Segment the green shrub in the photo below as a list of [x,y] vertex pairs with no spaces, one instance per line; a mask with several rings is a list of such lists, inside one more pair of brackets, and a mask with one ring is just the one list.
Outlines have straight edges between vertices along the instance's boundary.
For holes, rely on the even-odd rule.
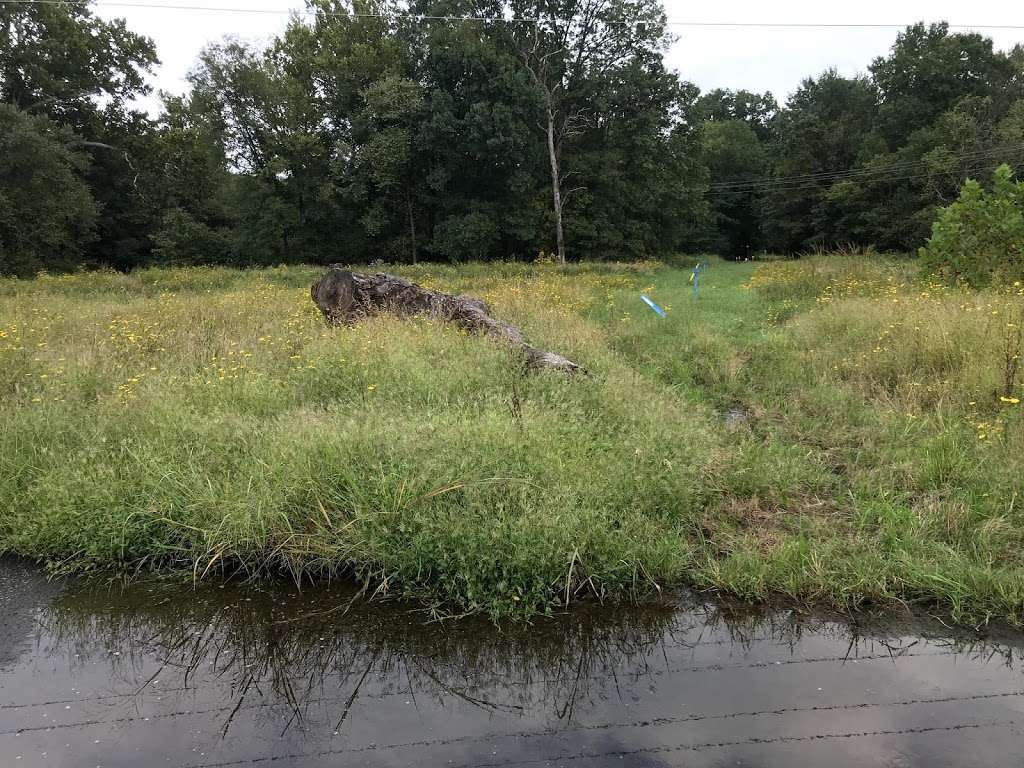
[[170,265],[196,265],[226,263],[233,261],[233,248],[230,238],[225,232],[216,230],[197,220],[189,213],[180,208],[172,208],[164,215],[161,227],[153,236],[154,254],[159,262]]
[[995,170],[992,189],[986,191],[974,179],[966,182],[957,201],[942,210],[933,226],[931,238],[920,251],[921,262],[927,272],[937,274],[950,281],[963,282],[975,286],[1024,279],[1024,182],[1014,181],[1011,169],[1005,164]]
[[435,229],[432,248],[436,253],[449,259],[454,262],[473,260],[482,258],[494,246],[499,234],[499,229],[494,220],[485,213],[472,212],[464,215],[451,216],[441,221]]

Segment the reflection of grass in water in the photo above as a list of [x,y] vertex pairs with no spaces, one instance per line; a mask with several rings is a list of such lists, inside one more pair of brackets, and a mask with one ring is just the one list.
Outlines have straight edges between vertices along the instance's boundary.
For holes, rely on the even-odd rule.
[[594,698],[610,692],[624,682],[647,677],[689,648],[709,643],[751,651],[756,662],[759,645],[795,647],[809,636],[826,637],[841,649],[836,658],[920,652],[919,635],[930,645],[987,660],[1000,656],[1010,665],[1019,650],[1013,645],[947,629],[935,621],[908,619],[897,623],[860,617],[865,626],[852,625],[835,616],[810,615],[791,610],[762,610],[690,601],[687,607],[584,608],[530,625],[496,625],[480,619],[438,623],[426,621],[422,613],[357,601],[344,611],[355,592],[340,586],[297,593],[232,586],[185,591],[174,585],[139,584],[126,590],[82,589],[70,592],[46,611],[42,622],[55,648],[69,647],[82,655],[82,664],[116,649],[121,655],[111,660],[125,689],[136,690],[146,682],[143,672],[157,658],[200,690],[211,678],[222,684],[230,680],[231,702],[218,708],[228,725],[235,709],[261,701],[270,692],[278,704],[291,708],[298,723],[314,708],[327,703],[340,720],[359,697],[400,694],[445,706],[455,699],[493,712],[545,712],[567,722]]
[[229,682],[243,699],[255,683],[268,684],[279,701],[300,708],[332,691],[354,690],[371,683],[386,693],[410,688],[413,695],[440,700],[451,697],[495,711],[514,711],[548,702],[567,718],[577,702],[590,695],[595,685],[612,685],[602,678],[611,671],[641,662],[678,621],[669,606],[607,610],[580,609],[567,616],[499,627],[481,617],[454,622],[429,622],[424,613],[352,600],[356,591],[332,586],[301,593],[230,586],[221,589],[201,587],[194,593],[176,586],[141,584],[125,590],[85,589],[70,593],[46,610],[41,622],[54,647],[70,646],[86,662],[115,648],[121,655],[110,658],[122,683],[132,690],[144,682],[142,668],[156,656],[198,685],[210,677]]

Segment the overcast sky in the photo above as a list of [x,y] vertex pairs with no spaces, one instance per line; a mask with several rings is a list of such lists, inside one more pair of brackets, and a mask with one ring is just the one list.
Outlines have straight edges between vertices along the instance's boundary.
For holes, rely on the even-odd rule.
[[[873,58],[886,52],[892,44],[899,27],[879,29],[800,29],[705,27],[672,27],[678,38],[667,57],[670,66],[705,91],[717,87],[772,92],[781,103],[805,77],[835,66],[844,76],[864,72]],[[1024,25],[1024,0],[899,0],[862,0],[856,4],[800,0],[777,0],[773,3],[745,1],[706,3],[697,8],[683,0],[665,0],[670,21],[707,22],[743,22],[904,25],[920,20],[969,25]],[[153,79],[154,87],[179,94],[188,89],[184,78],[203,46],[228,34],[263,43],[285,28],[288,10],[304,8],[303,0],[123,0],[130,3],[159,2],[222,8],[261,9],[259,13],[104,6],[102,0],[95,11],[104,18],[125,17],[131,29],[154,39],[162,64]],[[1024,30],[980,30],[1004,50],[1024,41]],[[145,104],[153,111],[158,102],[153,98]]]

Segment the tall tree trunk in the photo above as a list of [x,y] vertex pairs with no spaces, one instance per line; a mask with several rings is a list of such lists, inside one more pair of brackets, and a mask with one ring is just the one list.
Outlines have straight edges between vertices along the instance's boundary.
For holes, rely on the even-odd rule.
[[555,139],[554,114],[550,104],[547,108],[547,142],[551,169],[553,202],[555,217],[556,230],[557,258],[559,263],[564,265],[566,261],[562,212],[562,200],[560,186],[560,176],[559,159]]

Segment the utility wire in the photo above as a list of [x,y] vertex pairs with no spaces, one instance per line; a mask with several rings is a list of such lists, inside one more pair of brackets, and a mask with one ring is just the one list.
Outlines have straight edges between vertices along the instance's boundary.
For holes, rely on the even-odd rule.
[[[825,185],[818,183],[805,183],[788,186],[781,186],[750,189],[739,192],[728,190],[708,190],[709,197],[724,198],[731,195],[746,194],[767,194],[809,191],[822,191],[832,184]],[[919,173],[881,176],[852,181],[865,185],[932,178],[949,172],[945,171],[924,171]],[[954,170],[953,174],[959,176],[983,171],[988,165],[979,160],[964,169]],[[1015,162],[1020,160],[1023,155],[1005,156],[1005,162]],[[839,179],[836,183],[845,180]]]
[[[197,11],[287,16],[293,14],[353,18],[406,19],[419,21],[474,22],[480,23],[539,24],[542,20],[538,18],[520,18],[410,14],[406,13],[356,13],[301,9],[286,10],[248,7],[213,6],[158,2],[148,3],[130,2],[123,0],[101,0],[90,4],[95,7],[186,11]],[[671,27],[714,28],[806,29],[902,29],[912,25],[904,23],[779,22],[707,21],[689,21],[668,19],[664,24]],[[950,24],[949,29],[972,30],[1024,30],[1024,24]],[[49,5],[56,6],[68,4],[67,0],[0,0],[0,4],[17,5]],[[644,24],[656,25],[658,21],[611,21],[606,24],[629,26]]]
[[[770,193],[785,192],[818,191],[822,189],[821,184],[816,182],[785,186],[758,188],[740,191],[745,193],[750,192]],[[880,176],[861,180],[868,183],[875,182],[889,182],[918,180],[932,177],[942,172],[929,171],[920,173],[891,176]],[[977,158],[969,167],[956,173],[957,176],[965,176],[975,172],[984,170],[983,158]],[[708,190],[708,197],[715,198],[721,198],[738,193],[733,190]],[[1008,161],[1019,161],[1024,160],[1024,148],[1018,152],[1003,156]]]
[[[921,172],[921,173],[872,178],[863,180],[864,183],[894,182],[927,179],[939,174],[933,171]],[[769,193],[786,193],[806,191],[822,191],[823,187],[819,184],[803,184],[790,186],[748,190],[746,192]],[[985,166],[976,161],[972,166],[954,175],[964,176],[984,170]],[[737,193],[729,191],[712,191],[708,193],[709,197],[722,198]],[[1005,158],[1009,160],[1020,160],[1024,155]]]
[[[794,184],[814,186],[824,182],[831,182],[843,180],[872,180],[871,177],[885,176],[895,171],[908,170],[923,165],[920,159],[889,164],[883,167],[855,169],[844,171],[828,172],[772,178],[755,179],[739,182],[725,182],[711,184],[708,189],[715,192],[740,192],[770,190],[776,188],[790,188]],[[1024,150],[1024,144],[1019,144],[962,153],[954,158],[961,161],[980,161],[993,158],[1016,156]]]
[[[739,181],[715,183],[710,186],[714,189],[724,189],[801,181],[829,180],[836,177],[867,175],[879,174],[908,167],[915,167],[921,164],[921,159],[910,161],[903,161],[892,163],[881,168],[871,168],[849,169],[845,171],[825,171],[781,177],[759,178],[753,178]],[[957,155],[958,159],[969,159],[975,156],[997,155],[1003,152],[1010,152],[1020,149],[1024,149],[1024,144],[1017,144],[970,151]]]

